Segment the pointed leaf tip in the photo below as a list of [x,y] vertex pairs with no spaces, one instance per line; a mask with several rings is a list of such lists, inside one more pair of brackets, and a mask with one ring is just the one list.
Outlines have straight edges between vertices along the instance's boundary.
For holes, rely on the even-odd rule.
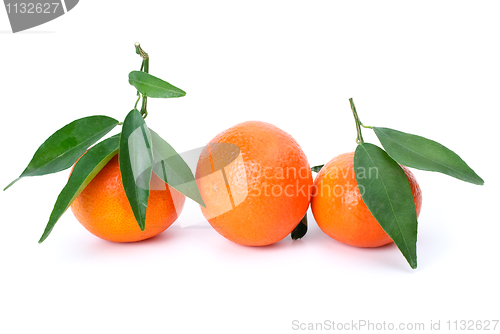
[[388,128],[378,127],[373,127],[375,133],[386,151],[394,160],[403,165],[422,170],[438,172],[448,175],[466,182],[478,185],[484,185],[484,180],[475,173],[456,153],[439,143],[423,137],[406,133]]
[[152,98],[172,98],[185,96],[186,92],[180,89],[161,79],[144,72],[140,71],[133,71],[129,73],[129,83],[136,88],[139,92],[145,96]]
[[319,172],[322,168],[325,165],[323,164],[324,165],[319,165],[311,167],[311,170],[314,172],[319,173]]
[[97,115],[78,119],[64,126],[51,135],[36,151],[28,165],[19,177],[6,187],[4,191],[21,178],[28,176],[39,176],[58,172],[66,169],[72,166],[77,160],[89,147],[100,139],[113,129],[119,122],[111,117]]
[[7,185],[3,190],[4,191],[5,191],[9,188],[19,180],[20,180],[20,176],[19,178],[17,178]]
[[354,168],[358,185],[363,201],[379,224],[395,243],[413,269],[417,268],[417,252],[416,248],[417,238],[417,220],[416,209],[410,185],[406,176],[399,164],[380,148],[372,144],[363,143],[356,148],[354,159]]
[[48,237],[57,222],[77,197],[107,163],[118,153],[119,141],[120,135],[118,134],[100,142],[88,150],[77,162],[65,186],[59,194],[43,234],[39,241],[40,244]]

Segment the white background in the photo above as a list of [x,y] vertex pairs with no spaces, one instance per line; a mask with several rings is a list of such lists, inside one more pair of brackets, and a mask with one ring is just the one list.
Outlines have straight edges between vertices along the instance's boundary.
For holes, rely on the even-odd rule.
[[[321,232],[310,213],[310,230],[304,239],[294,242],[288,238],[270,247],[250,248],[231,243],[212,230],[194,203],[188,200],[180,219],[162,235],[141,243],[117,244],[103,241],[87,232],[68,210],[42,245],[37,243],[69,172],[23,179],[1,194],[0,289],[0,333],[207,333],[294,333],[293,320],[303,323],[367,321],[399,324],[423,322],[428,333],[430,322],[440,321],[443,332],[448,320],[499,320],[499,272],[498,155],[496,145],[500,95],[499,2],[491,1],[178,1],[82,1],[64,17],[24,32],[12,35],[5,10],[0,7],[0,96],[2,117],[0,181],[2,188],[21,173],[40,144],[53,132],[76,118],[102,113],[122,120],[135,103],[135,91],[127,82],[128,71],[139,69],[141,60],[132,45],[139,41],[151,58],[150,72],[187,91],[186,98],[149,101],[147,123],[181,152],[203,146],[220,131],[246,120],[261,120],[275,124],[295,137],[313,165],[324,163],[339,154],[355,150],[356,130],[347,98],[353,97],[361,119],[366,125],[385,126],[431,138],[456,151],[485,181],[485,186],[474,186],[440,174],[414,171],[423,191],[423,209],[419,220],[418,269],[412,270],[394,245],[375,249],[359,249],[338,243]],[[379,143],[369,130],[364,131],[365,141]],[[196,224],[182,229],[179,224]]]

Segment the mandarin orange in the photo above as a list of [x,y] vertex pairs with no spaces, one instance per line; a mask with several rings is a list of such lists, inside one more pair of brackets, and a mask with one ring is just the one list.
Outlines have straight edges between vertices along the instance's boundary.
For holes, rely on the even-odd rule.
[[80,223],[93,234],[103,239],[115,242],[134,242],[150,238],[163,232],[178,218],[184,206],[185,196],[169,186],[153,173],[150,185],[150,192],[146,214],[145,230],[141,231],[136,221],[124,190],[119,167],[118,156],[116,154],[92,180],[78,196],[71,205],[72,212]]
[[[359,247],[378,247],[393,242],[369,211],[363,200],[357,185],[353,164],[354,152],[339,155],[330,161],[323,167],[315,178],[311,202],[311,210],[319,227],[328,235],[334,239],[346,244]],[[401,166],[405,173],[410,184],[416,208],[417,218],[420,213],[422,202],[422,195],[421,190],[412,172],[406,166]]]
[[249,121],[234,126],[222,132],[213,139],[202,152],[198,162],[196,176],[198,186],[206,207],[201,209],[205,217],[214,229],[224,237],[238,244],[252,246],[261,246],[273,244],[285,238],[299,223],[308,209],[310,198],[310,192],[313,181],[309,164],[303,151],[291,135],[271,124],[258,121]]

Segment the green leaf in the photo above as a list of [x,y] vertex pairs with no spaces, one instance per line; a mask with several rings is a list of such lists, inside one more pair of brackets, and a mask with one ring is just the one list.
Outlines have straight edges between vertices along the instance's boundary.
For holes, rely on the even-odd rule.
[[150,132],[143,118],[137,109],[133,109],[125,118],[120,139],[119,152],[119,163],[123,186],[136,220],[141,230],[145,229],[146,210],[148,203],[150,183],[152,171],[153,158],[151,137]]
[[311,170],[314,172],[319,173],[319,171],[323,168],[324,164],[323,165],[319,165],[311,167]]
[[187,95],[184,91],[178,88],[163,80],[144,72],[140,71],[133,71],[129,73],[129,83],[135,87],[140,93],[148,97],[155,98],[168,98],[181,97]]
[[302,219],[292,232],[291,235],[292,240],[296,240],[300,239],[306,235],[308,229],[307,212],[306,213]]
[[378,127],[373,127],[374,130],[382,145],[389,155],[400,164],[410,167],[423,170],[439,172],[473,184],[483,185],[484,181],[455,153],[441,144],[423,137],[402,132],[388,128]]
[[177,152],[162,138],[155,132],[150,129],[153,146],[154,165],[153,170],[155,174],[172,187],[181,193],[195,201],[199,204],[205,207],[204,203],[191,170],[187,164]]
[[99,172],[118,152],[120,135],[119,134],[102,141],[91,148],[78,160],[69,178],[67,183],[60,193],[55,204],[43,234],[39,241],[40,244],[48,237],[55,225],[59,219],[83,190]]
[[119,122],[112,118],[105,116],[91,116],[76,120],[64,126],[53,134],[38,148],[30,162],[19,178],[11,182],[4,190],[7,189],[20,179],[27,176],[38,176],[58,172],[71,167],[82,154],[93,144],[114,128]]
[[402,168],[382,149],[372,144],[366,143],[357,146],[354,157],[354,168],[359,189],[363,200],[374,217],[385,231],[394,241],[413,269],[417,267],[416,245],[417,239],[417,220],[415,204],[409,182]]

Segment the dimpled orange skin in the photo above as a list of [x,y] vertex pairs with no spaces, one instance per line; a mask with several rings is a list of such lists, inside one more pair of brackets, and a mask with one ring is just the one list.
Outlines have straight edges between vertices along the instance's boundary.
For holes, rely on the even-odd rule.
[[[224,237],[238,244],[250,246],[264,246],[278,242],[290,234],[304,216],[309,206],[312,175],[307,158],[298,144],[289,134],[271,124],[258,121],[250,121],[239,124],[220,133],[210,143],[210,150],[206,147],[201,154],[198,163],[196,176],[199,189],[206,206],[201,208],[204,215],[215,230]],[[232,143],[240,148],[240,159],[225,167],[225,171],[229,186],[226,186],[222,178],[218,181],[200,177],[214,172],[214,157],[220,157],[228,162],[234,160],[236,154],[229,152],[225,146],[213,143]],[[243,198],[242,202],[237,205],[228,204],[226,197],[230,193],[234,203]],[[280,174],[280,170],[289,172]]]
[[[393,241],[376,221],[363,201],[357,185],[355,177],[353,164],[354,152],[338,155],[323,167],[315,178],[311,202],[311,208],[318,226],[328,235],[334,239],[346,244],[359,247],[376,247],[388,244]],[[409,180],[416,208],[417,218],[420,213],[422,202],[422,195],[421,190],[412,172],[406,166],[401,166]]]
[[185,196],[167,185],[153,173],[150,185],[150,193],[146,215],[145,230],[141,231],[136,221],[124,190],[122,183],[117,154],[108,163],[92,180],[74,201],[71,205],[72,212],[80,223],[91,233],[105,240],[116,242],[134,242],[150,238],[163,232],[177,219],[181,212],[185,201]]

